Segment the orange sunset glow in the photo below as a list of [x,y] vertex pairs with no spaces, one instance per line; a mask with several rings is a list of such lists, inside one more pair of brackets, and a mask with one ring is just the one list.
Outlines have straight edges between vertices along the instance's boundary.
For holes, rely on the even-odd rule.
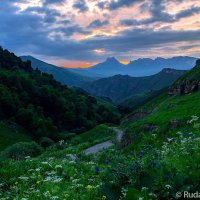
[[72,61],[68,63],[63,63],[59,66],[62,66],[66,68],[87,68],[92,66],[98,63],[96,62],[82,62]]

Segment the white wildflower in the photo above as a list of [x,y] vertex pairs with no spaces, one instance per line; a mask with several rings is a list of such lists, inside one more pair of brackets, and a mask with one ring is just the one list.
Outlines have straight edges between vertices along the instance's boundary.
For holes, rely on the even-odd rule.
[[146,187],[142,187],[141,191],[147,191],[149,189]]
[[56,165],[55,167],[56,169],[61,168],[62,168],[62,165]]
[[75,161],[77,158],[76,154],[68,154],[65,156],[73,161]]
[[168,189],[172,188],[172,186],[170,185],[165,185],[165,188]]
[[174,138],[167,138],[168,142],[171,142],[173,139]]
[[21,176],[22,177],[17,177],[21,180],[27,181],[29,178],[30,177],[25,177]]
[[49,176],[48,176],[42,181],[44,182],[48,182],[52,180],[53,179]]
[[81,179],[76,179],[72,180],[73,185],[74,184],[78,184],[76,183]]
[[49,199],[54,200],[56,200],[60,198],[57,196],[53,196]]
[[72,160],[73,161],[69,161],[69,164],[75,164],[76,162]]
[[41,164],[46,165],[50,164],[47,162],[41,162]]
[[4,186],[4,183],[0,183],[0,187]]
[[66,141],[63,140],[59,141],[59,145],[63,145],[65,142]]
[[63,179],[58,177],[54,177],[54,178],[53,182],[56,183],[58,183],[62,181]]
[[44,192],[44,196],[46,197],[50,197],[50,195],[51,195],[49,191],[45,191],[47,192]]
[[35,171],[38,172],[42,169],[40,168],[36,168]]
[[148,194],[148,195],[153,197],[157,197],[157,195],[151,192],[151,193]]

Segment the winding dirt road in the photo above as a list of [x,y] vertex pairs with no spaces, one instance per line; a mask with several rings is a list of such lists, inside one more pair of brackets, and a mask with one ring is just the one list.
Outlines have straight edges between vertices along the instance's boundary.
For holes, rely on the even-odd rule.
[[[97,144],[84,150],[83,153],[87,155],[95,154],[101,151],[109,148],[115,144],[110,140],[107,141],[99,144]],[[116,127],[112,128],[110,128],[114,130],[116,134],[116,138],[117,142],[120,142],[122,139],[124,132],[120,129]]]

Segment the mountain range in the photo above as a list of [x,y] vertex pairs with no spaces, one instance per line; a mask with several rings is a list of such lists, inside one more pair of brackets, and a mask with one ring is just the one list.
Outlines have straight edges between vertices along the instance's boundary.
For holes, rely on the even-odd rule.
[[160,72],[154,75],[143,77],[131,77],[127,75],[116,75],[111,77],[99,79],[94,81],[83,84],[81,87],[92,95],[97,96],[109,97],[111,99],[115,102],[119,102],[130,97],[135,95],[140,94],[154,90],[159,90],[165,87],[169,86],[178,78],[183,75],[186,71],[184,70],[178,70],[167,68],[165,68]]
[[[136,95],[156,90],[159,90],[170,85],[186,71],[176,69],[190,69],[194,65],[196,58],[190,57],[175,57],[167,59],[162,58],[150,59],[139,59],[131,62],[127,65],[122,64],[118,60],[113,57],[107,58],[106,61],[85,69],[83,68],[68,69],[56,66],[42,61],[35,58],[31,56],[23,56],[20,58],[24,61],[30,60],[34,69],[38,68],[41,71],[53,75],[55,79],[65,85],[78,87],[83,89],[89,93],[96,96],[105,97],[109,98],[115,102],[121,102]],[[165,66],[171,66],[175,69],[167,68],[162,68]],[[135,73],[135,77],[131,77],[134,75]]]
[[34,69],[38,68],[41,71],[50,74],[52,74],[56,80],[61,82],[63,84],[70,86],[79,86],[86,82],[88,82],[93,80],[95,79],[91,77],[87,77],[83,75],[78,74],[69,70],[65,68],[59,67],[42,61],[31,56],[21,56],[20,58],[24,61],[30,60]]
[[179,57],[165,58],[158,58],[154,59],[146,58],[138,59],[130,62],[129,64],[125,65],[121,63],[115,58],[113,57],[107,58],[107,60],[103,62],[93,66],[89,68],[78,68],[68,69],[71,71],[85,76],[86,75],[92,77],[107,77],[116,75],[120,74],[121,75],[127,75],[135,77],[146,76],[152,75],[157,73],[161,71],[164,68],[170,68],[182,70],[188,70],[192,68],[195,64],[197,58],[185,56],[177,56]]

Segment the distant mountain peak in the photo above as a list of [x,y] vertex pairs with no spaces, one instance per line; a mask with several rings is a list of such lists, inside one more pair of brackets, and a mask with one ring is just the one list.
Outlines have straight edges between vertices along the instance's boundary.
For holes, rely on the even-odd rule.
[[106,60],[106,62],[110,62],[115,63],[113,62],[117,63],[115,62],[119,63],[119,61],[114,57],[108,57]]
[[154,59],[156,60],[154,61],[164,61],[165,59],[166,58],[158,57]]

